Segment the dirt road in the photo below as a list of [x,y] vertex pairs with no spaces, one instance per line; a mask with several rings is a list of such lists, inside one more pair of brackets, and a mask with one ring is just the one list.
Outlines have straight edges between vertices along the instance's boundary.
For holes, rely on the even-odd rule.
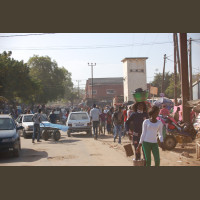
[[[72,137],[67,137],[67,133],[63,132],[61,134],[61,139],[57,142],[52,139],[50,139],[47,141],[42,140],[42,142],[33,144],[31,139],[25,139],[21,136],[21,143],[22,149],[19,158],[13,158],[12,155],[2,154],[0,156],[0,166],[133,166],[132,160],[134,156],[130,157],[126,157],[125,151],[123,145],[130,143],[128,137],[122,138],[122,144],[114,143],[112,135],[102,135],[96,140],[84,134],[72,134]],[[160,148],[161,166],[200,166],[200,161],[196,159],[195,143],[190,143],[192,144],[187,144],[187,146],[183,148],[178,144],[174,151],[162,151]],[[152,159],[152,165],[154,165],[153,157]]]

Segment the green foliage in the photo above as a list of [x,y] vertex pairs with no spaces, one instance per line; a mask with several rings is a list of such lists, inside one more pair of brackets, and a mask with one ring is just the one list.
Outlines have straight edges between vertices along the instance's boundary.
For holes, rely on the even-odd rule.
[[[164,86],[164,93],[166,97],[170,98],[174,98],[174,74],[169,72],[167,72],[165,73]],[[152,83],[151,82],[151,86],[158,87],[158,97],[161,92],[162,82],[162,73],[157,73],[154,77],[154,79]],[[177,75],[177,96],[179,99],[181,92],[181,85],[179,79],[179,75]]]
[[58,66],[56,62],[57,61],[52,61],[50,57],[46,56],[47,57],[41,57],[35,55],[35,56],[31,57],[28,62],[28,66],[30,67],[30,74],[33,79],[38,81],[39,83],[40,81],[40,87],[41,93],[40,91],[35,100],[35,101],[39,103],[46,103],[49,101],[54,101],[59,99],[64,98],[66,93],[70,93],[71,89],[70,89],[73,85],[72,81],[71,80],[71,73],[68,72],[64,67],[60,68]]
[[[161,93],[162,83],[162,75],[163,77],[162,73],[157,73],[154,77],[154,79],[152,83],[150,84],[154,87],[157,87],[158,89],[158,97],[160,93]],[[169,73],[171,72],[167,72],[165,73],[164,86],[163,91],[165,91],[169,85],[170,83],[170,79],[172,75],[172,74]]]
[[[170,79],[170,83],[168,87],[165,91],[166,96],[169,98],[173,99],[174,97],[174,86],[175,88],[174,81],[174,75],[173,73]],[[181,84],[179,79],[179,75],[177,75],[177,98],[180,98],[181,92]]]
[[29,67],[21,61],[17,61],[12,58],[11,57],[12,53],[10,50],[8,53],[4,51],[0,56],[0,94],[5,97],[9,100],[12,101],[15,99],[20,99],[25,102],[30,102],[31,100],[32,94],[34,94],[39,87],[38,83],[33,80],[29,75]]

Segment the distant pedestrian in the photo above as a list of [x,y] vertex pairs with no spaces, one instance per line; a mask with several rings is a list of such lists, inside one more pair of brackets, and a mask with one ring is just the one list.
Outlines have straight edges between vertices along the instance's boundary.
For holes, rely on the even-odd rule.
[[137,153],[139,153],[142,145],[142,147],[145,155],[146,165],[147,166],[151,166],[151,152],[153,153],[155,164],[155,166],[160,166],[160,158],[158,145],[157,140],[157,134],[159,134],[159,139],[161,143],[161,147],[164,151],[163,140],[163,136],[162,131],[163,125],[161,121],[156,119],[157,118],[159,113],[159,109],[157,106],[153,106],[150,112],[149,113],[150,119],[146,119],[143,123],[142,134],[140,139],[139,144],[136,150]]
[[110,109],[107,113],[107,117],[106,121],[107,125],[107,130],[108,134],[111,134],[112,130],[112,121],[113,107],[111,108]]
[[52,112],[49,116],[50,121],[51,123],[56,124],[56,116],[55,112],[54,114],[55,110],[52,110]]
[[100,129],[99,127],[100,130],[99,131],[105,135],[105,129],[106,117],[106,113],[104,113],[104,109],[102,109],[102,111],[100,115]]
[[162,115],[164,117],[170,116],[170,113],[168,109],[167,110],[165,103],[164,105],[163,103],[162,108],[160,111],[159,115]]
[[31,114],[31,110],[29,108],[26,113],[27,114]]
[[93,107],[93,109],[91,109],[90,114],[91,119],[93,127],[94,140],[95,139],[97,139],[98,135],[97,131],[98,132],[99,119],[99,115],[101,114],[99,110],[99,109],[96,108],[96,104],[94,104]]
[[124,124],[123,127],[124,127],[122,133],[123,136],[127,135],[126,134],[126,125],[125,124],[127,120],[127,112],[128,108],[126,105],[125,108],[123,111]]
[[114,143],[116,140],[117,136],[117,134],[119,138],[118,143],[121,144],[121,136],[124,123],[124,118],[122,110],[122,107],[119,107],[119,110],[115,112],[114,112],[113,116],[114,132]]
[[177,123],[179,121],[179,117],[180,107],[177,107],[177,109],[175,113],[174,114],[174,118]]
[[36,131],[37,133],[37,142],[41,142],[40,139],[40,124],[42,121],[41,116],[42,118],[41,113],[41,108],[40,110],[39,108],[38,113],[35,113],[32,118],[33,123],[34,121],[33,131],[32,142],[33,144],[36,136]]
[[127,111],[127,121],[133,112],[133,107],[131,106],[130,105]]

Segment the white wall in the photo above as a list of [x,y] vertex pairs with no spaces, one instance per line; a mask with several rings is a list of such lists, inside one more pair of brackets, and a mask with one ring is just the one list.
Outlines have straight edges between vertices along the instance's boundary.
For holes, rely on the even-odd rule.
[[[123,63],[124,73],[124,78],[126,77],[125,81],[124,82],[124,99],[126,102],[126,97],[128,97],[127,101],[133,101],[134,99],[132,93],[133,92],[138,88],[143,88],[141,89],[146,90],[147,88],[146,68],[146,59],[138,59],[132,58],[134,59],[128,59]],[[136,70],[144,70],[144,72],[136,72]],[[133,72],[130,72],[130,70],[133,70]]]

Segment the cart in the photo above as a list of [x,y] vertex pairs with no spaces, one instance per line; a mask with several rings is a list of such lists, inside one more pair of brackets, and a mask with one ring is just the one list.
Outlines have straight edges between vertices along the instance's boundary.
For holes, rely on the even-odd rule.
[[41,138],[45,140],[46,141],[52,137],[53,137],[54,140],[57,141],[61,138],[61,135],[60,130],[65,131],[69,130],[68,129],[68,127],[63,125],[48,123],[41,123],[40,126],[42,130],[41,133]]

